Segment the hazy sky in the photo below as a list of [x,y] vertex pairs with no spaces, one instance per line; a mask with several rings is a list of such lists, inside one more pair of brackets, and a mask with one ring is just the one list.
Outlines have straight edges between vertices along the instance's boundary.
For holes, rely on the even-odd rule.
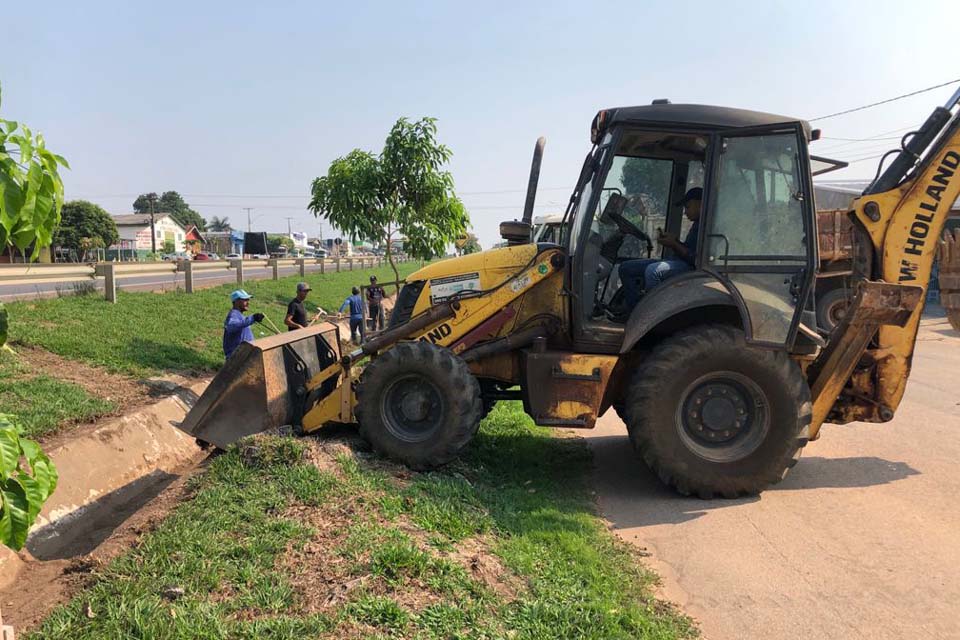
[[[960,13],[959,0],[831,2],[494,2],[470,3],[336,2],[113,2],[47,2],[42,13],[30,2],[3,2],[0,62],[4,117],[24,121],[45,134],[50,147],[68,158],[73,170],[66,172],[67,197],[93,200],[114,214],[129,212],[137,193],[175,189],[203,216],[227,216],[236,227],[246,228],[245,207],[253,207],[254,228],[285,232],[289,215],[294,229],[316,234],[317,222],[306,210],[311,179],[325,172],[331,160],[357,147],[378,151],[396,117],[438,117],[441,140],[454,151],[451,169],[483,246],[496,242],[498,222],[520,216],[532,147],[537,135],[548,137],[537,212],[562,211],[589,143],[589,123],[598,108],[649,103],[653,98],[741,107],[811,118],[959,78],[955,39]],[[956,85],[876,108],[816,123],[827,137],[858,138],[900,135],[949,96]],[[874,155],[897,141],[852,142],[823,139],[812,152],[852,160]],[[866,159],[831,177],[870,177],[875,172],[876,159]]]

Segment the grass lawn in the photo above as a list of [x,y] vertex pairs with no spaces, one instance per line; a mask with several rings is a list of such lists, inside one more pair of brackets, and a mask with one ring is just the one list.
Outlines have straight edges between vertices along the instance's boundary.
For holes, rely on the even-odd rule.
[[534,427],[516,403],[501,403],[488,417],[463,459],[437,472],[417,474],[329,441],[267,438],[239,446],[213,460],[206,472],[195,480],[190,497],[134,549],[98,571],[84,591],[49,616],[28,638],[110,639],[124,637],[164,639],[279,638],[676,638],[696,635],[689,621],[650,595],[653,578],[596,517],[589,490],[590,456],[584,442]]
[[[139,377],[171,371],[197,373],[215,370],[223,363],[221,345],[223,321],[230,307],[227,295],[236,285],[226,285],[190,293],[119,292],[117,305],[106,303],[100,296],[74,296],[8,304],[11,325],[9,333],[11,342],[38,346],[65,357],[105,367],[111,371]],[[367,283],[369,275],[375,274],[384,281],[393,280],[392,270],[388,266],[371,270],[307,275],[305,279],[314,289],[307,301],[308,311],[318,305],[328,311],[336,311],[353,286]],[[267,280],[249,281],[243,287],[254,296],[250,310],[263,312],[281,329],[287,303],[294,295],[299,277],[286,277],[277,281]],[[417,269],[417,263],[399,264],[401,278]],[[255,327],[255,335],[270,333],[265,328]]]
[[65,421],[86,420],[115,410],[117,405],[114,401],[93,397],[78,385],[56,379],[44,374],[35,374],[15,355],[0,350],[0,413],[16,415],[27,436],[31,438],[39,437],[53,431]]

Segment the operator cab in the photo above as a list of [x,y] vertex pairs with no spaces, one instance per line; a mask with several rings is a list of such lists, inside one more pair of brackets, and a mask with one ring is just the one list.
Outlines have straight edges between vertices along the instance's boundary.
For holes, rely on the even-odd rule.
[[[807,149],[810,127],[801,120],[757,112],[700,105],[659,104],[599,111],[591,132],[595,146],[587,157],[567,211],[564,240],[572,260],[570,279],[573,342],[579,348],[599,353],[619,351],[641,331],[655,328],[658,322],[681,322],[695,310],[738,316],[750,343],[777,348],[792,347],[804,311],[808,311],[816,261],[814,210]],[[644,282],[644,269],[652,263],[665,278],[659,283]],[[684,198],[697,193],[703,192],[697,217]]]

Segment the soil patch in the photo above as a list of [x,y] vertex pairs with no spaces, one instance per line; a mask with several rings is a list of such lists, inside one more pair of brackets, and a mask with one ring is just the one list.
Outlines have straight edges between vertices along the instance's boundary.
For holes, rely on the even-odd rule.
[[[444,600],[444,596],[435,592],[420,578],[408,578],[398,585],[371,573],[358,573],[357,568],[367,564],[369,552],[350,558],[341,551],[348,546],[352,525],[363,522],[387,529],[397,529],[407,535],[419,550],[435,558],[451,561],[463,567],[469,576],[506,600],[514,600],[522,587],[522,581],[504,566],[482,535],[455,542],[451,551],[441,551],[430,544],[428,534],[404,516],[386,519],[374,505],[381,492],[374,491],[359,501],[352,495],[340,496],[318,506],[298,504],[288,509],[283,516],[309,526],[315,533],[309,539],[291,544],[278,562],[300,596],[301,613],[331,613],[359,595],[389,597],[405,608],[418,611]],[[406,486],[418,474],[405,467],[379,458],[371,458],[366,444],[354,433],[332,432],[318,438],[304,439],[308,446],[306,459],[322,470],[343,477],[340,461],[345,457],[360,458],[365,467],[372,467],[385,474],[387,482],[398,488]]]

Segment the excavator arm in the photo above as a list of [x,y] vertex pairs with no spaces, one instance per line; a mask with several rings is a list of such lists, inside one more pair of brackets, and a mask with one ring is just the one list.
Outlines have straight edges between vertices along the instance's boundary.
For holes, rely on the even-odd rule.
[[951,111],[960,101],[959,89],[943,107],[938,107],[919,130],[912,135],[891,164],[854,203],[851,214],[866,252],[865,259],[859,267],[860,289],[844,323],[834,333],[826,350],[809,370],[814,403],[811,438],[815,437],[822,422],[844,423],[854,421],[883,422],[891,420],[905,390],[926,293],[939,241],[952,204],[960,195],[960,115]]

